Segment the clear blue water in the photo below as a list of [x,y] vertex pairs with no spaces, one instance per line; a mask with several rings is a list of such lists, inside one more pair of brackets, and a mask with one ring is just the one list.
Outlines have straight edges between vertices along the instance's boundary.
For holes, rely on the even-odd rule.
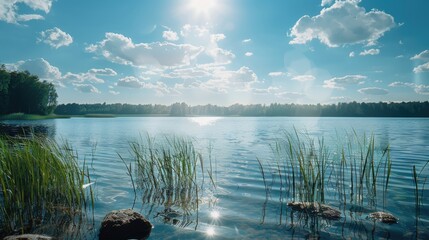
[[[429,159],[429,119],[389,118],[210,118],[135,117],[121,118],[78,118],[35,121],[5,121],[8,124],[43,126],[43,130],[53,137],[67,140],[78,152],[80,160],[86,159],[91,162],[91,178],[95,183],[95,228],[85,237],[90,239],[95,236],[104,215],[113,210],[133,207],[134,195],[130,179],[124,165],[118,157],[118,153],[126,157],[130,156],[128,143],[147,133],[153,136],[168,134],[191,137],[195,139],[196,147],[205,154],[209,145],[213,146],[212,157],[216,189],[207,187],[203,190],[198,212],[189,217],[187,222],[180,218],[183,224],[174,225],[163,221],[156,213],[162,211],[163,206],[143,203],[140,191],[134,209],[147,217],[155,225],[149,239],[287,239],[291,238],[302,239],[316,237],[324,239],[366,239],[371,238],[402,239],[429,239],[429,191],[424,190],[417,235],[414,191],[411,171],[414,164],[420,170]],[[287,208],[286,201],[279,201],[279,193],[275,182],[268,198],[267,198],[257,158],[269,165],[273,160],[273,154],[270,147],[281,134],[282,130],[293,131],[295,127],[296,131],[306,131],[310,137],[324,138],[327,146],[335,146],[348,132],[355,131],[359,134],[374,134],[377,146],[389,144],[391,148],[392,170],[391,178],[385,210],[399,217],[398,224],[389,225],[373,221],[367,218],[369,212],[381,209],[374,206],[364,206],[357,211],[351,210],[351,205],[343,206],[335,195],[327,196],[326,202],[342,211],[342,219],[329,221],[318,218],[301,219]],[[267,178],[275,178],[275,174],[267,168]],[[422,172],[422,178],[429,176],[429,168]]]

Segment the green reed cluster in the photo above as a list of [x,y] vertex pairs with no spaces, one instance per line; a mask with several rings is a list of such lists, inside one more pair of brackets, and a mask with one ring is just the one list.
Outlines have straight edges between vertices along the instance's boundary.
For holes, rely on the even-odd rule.
[[203,162],[202,155],[195,149],[193,141],[187,138],[182,138],[174,136],[166,136],[157,139],[147,136],[148,137],[130,143],[131,152],[136,164],[137,185],[144,191],[143,198],[143,202],[149,202],[163,204],[167,207],[174,206],[180,207],[185,211],[198,208],[198,192],[201,187],[198,183],[199,179],[203,177]]
[[0,137],[0,233],[27,232],[42,224],[50,221],[54,218],[68,219],[73,220],[78,216],[82,216],[82,210],[86,210],[93,201],[92,189],[90,188],[91,193],[88,199],[83,188],[84,180],[89,179],[88,170],[84,167],[79,167],[77,159],[69,145],[65,144],[60,146],[54,141],[37,137],[27,138],[18,138]]
[[[274,173],[279,177],[281,194],[286,198],[292,201],[315,202],[323,203],[327,194],[339,196],[339,200],[345,202],[355,202],[363,205],[364,199],[369,199],[375,205],[378,192],[382,193],[383,203],[385,199],[391,171],[390,146],[376,147],[374,137],[359,136],[355,133],[346,135],[338,138],[336,146],[327,146],[323,138],[311,138],[307,133],[293,132],[284,132],[282,137],[278,139],[272,147],[275,157]],[[263,173],[264,182],[266,177]]]

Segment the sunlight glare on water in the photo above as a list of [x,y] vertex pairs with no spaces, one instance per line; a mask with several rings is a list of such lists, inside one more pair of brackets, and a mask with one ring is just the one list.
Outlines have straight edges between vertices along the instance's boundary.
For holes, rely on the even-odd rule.
[[190,117],[192,118],[187,118],[192,122],[198,124],[200,126],[208,126],[212,125],[217,122],[217,121],[221,119],[221,117]]

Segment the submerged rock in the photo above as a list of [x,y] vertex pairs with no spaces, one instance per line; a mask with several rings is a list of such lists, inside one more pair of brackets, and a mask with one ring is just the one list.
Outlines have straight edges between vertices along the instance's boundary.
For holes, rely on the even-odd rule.
[[399,219],[394,216],[393,215],[389,213],[383,212],[379,211],[381,212],[374,212],[369,214],[369,217],[372,219],[377,220],[384,223],[392,224],[397,223]]
[[33,234],[24,234],[22,235],[14,235],[5,237],[3,240],[52,240],[55,239],[49,236]]
[[316,202],[290,202],[286,204],[293,209],[293,210],[302,212],[306,212],[310,214],[314,214],[330,220],[336,220],[340,218],[341,218],[341,212],[338,210],[327,205],[318,203]]
[[104,218],[102,222],[99,237],[100,240],[104,240],[113,239],[117,240],[128,239],[146,239],[151,234],[152,225],[144,216],[130,209],[122,210],[113,211],[107,214]]

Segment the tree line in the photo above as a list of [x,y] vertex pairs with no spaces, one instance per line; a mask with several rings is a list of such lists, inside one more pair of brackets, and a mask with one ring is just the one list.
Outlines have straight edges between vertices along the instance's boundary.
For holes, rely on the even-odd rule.
[[57,104],[57,95],[54,84],[44,81],[40,81],[38,77],[26,71],[10,71],[6,69],[4,65],[0,65],[0,114],[18,113],[39,114],[45,115],[53,112]]
[[257,104],[246,105],[236,104],[227,107],[208,104],[206,105],[190,106],[185,103],[175,103],[171,105],[155,105],[149,104],[141,105],[123,104],[119,103],[113,104],[79,104],[75,103],[63,104],[58,105],[55,111],[56,114],[67,115],[106,114],[143,114],[179,116],[303,116],[340,117],[429,117],[429,101],[423,102],[395,102],[361,103],[355,102],[331,104],[326,105],[318,104],[285,104],[275,103],[267,105]]

